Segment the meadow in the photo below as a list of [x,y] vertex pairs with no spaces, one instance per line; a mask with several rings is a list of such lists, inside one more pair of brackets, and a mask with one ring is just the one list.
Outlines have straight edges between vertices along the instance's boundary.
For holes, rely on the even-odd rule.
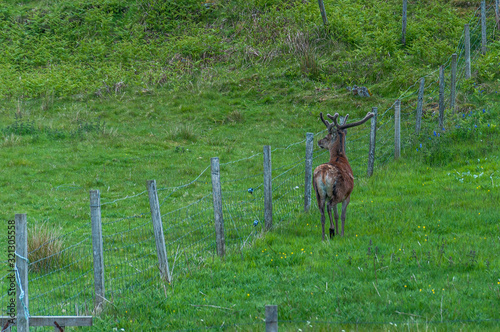
[[[473,78],[461,80],[456,110],[446,109],[445,128],[436,128],[435,99],[426,99],[421,135],[414,135],[413,96],[405,101],[403,156],[395,161],[392,156],[391,111],[381,120],[375,167],[373,177],[366,177],[368,125],[349,130],[347,152],[357,178],[346,220],[346,236],[321,241],[320,215],[313,200],[310,212],[303,212],[303,176],[294,165],[303,165],[305,133],[315,133],[315,144],[324,134],[319,112],[349,114],[352,120],[362,117],[374,107],[389,112],[395,100],[421,77],[438,69],[461,44],[462,25],[472,20],[480,1],[410,1],[407,45],[400,45],[400,1],[373,2],[356,0],[325,4],[331,25],[323,28],[316,2],[259,0],[219,2],[171,1],[25,1],[10,2],[0,12],[0,96],[0,171],[2,220],[12,219],[15,213],[27,213],[32,241],[58,243],[54,251],[67,250],[60,260],[32,266],[31,297],[39,286],[51,291],[33,300],[32,314],[91,314],[93,301],[90,229],[89,189],[101,191],[103,223],[109,232],[104,239],[110,298],[103,313],[94,317],[94,330],[264,330],[264,305],[278,304],[280,329],[288,331],[371,330],[500,330],[499,183],[500,46],[497,29],[489,33],[489,53],[474,57]],[[169,285],[159,279],[151,233],[145,180],[157,180],[173,280]],[[225,258],[215,256],[209,164],[212,157],[220,157],[229,249]],[[262,146],[273,147],[273,176],[286,194],[275,193],[275,227],[265,233],[261,203]],[[355,84],[367,86],[374,95],[367,99],[354,96],[346,89]],[[314,166],[328,160],[316,146]],[[60,285],[72,287],[74,281],[81,289],[58,291]],[[252,197],[246,190],[256,188]]]

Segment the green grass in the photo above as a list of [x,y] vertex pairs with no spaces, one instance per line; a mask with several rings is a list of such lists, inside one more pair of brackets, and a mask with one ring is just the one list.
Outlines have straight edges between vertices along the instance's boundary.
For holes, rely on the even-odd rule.
[[[95,330],[106,330],[115,328],[154,330],[226,326],[230,329],[253,330],[262,324],[265,304],[279,304],[281,324],[286,330],[300,328],[328,330],[333,326],[366,329],[385,329],[395,323],[401,328],[408,322],[412,329],[427,327],[434,329],[497,329],[496,309],[499,300],[498,221],[499,210],[498,171],[498,95],[492,92],[471,102],[486,105],[468,113],[448,116],[445,132],[436,138],[431,118],[424,119],[421,137],[415,137],[405,146],[402,160],[378,165],[372,178],[365,178],[364,160],[353,163],[357,180],[348,213],[345,237],[322,242],[319,215],[314,203],[310,213],[301,215],[302,203],[298,193],[275,203],[275,213],[287,218],[275,217],[275,230],[246,238],[252,229],[251,222],[262,213],[259,192],[254,193],[256,201],[240,207],[236,204],[250,200],[246,189],[261,183],[262,162],[259,156],[222,167],[223,190],[232,194],[227,196],[231,217],[226,216],[228,255],[223,261],[213,256],[214,248],[202,240],[179,257],[177,244],[167,247],[171,266],[175,263],[173,284],[165,285],[158,281],[152,236],[148,218],[149,209],[146,195],[115,201],[144,192],[146,179],[157,179],[159,188],[175,187],[192,181],[207,167],[212,156],[220,156],[222,164],[261,153],[262,145],[271,143],[275,149],[304,139],[305,132],[323,130],[316,114],[321,110],[330,112],[329,107],[320,104],[317,108],[239,98],[229,93],[214,101],[211,90],[196,96],[183,93],[131,98],[127,100],[58,101],[49,111],[60,120],[50,127],[46,112],[35,102],[4,104],[4,118],[14,124],[13,111],[29,115],[35,130],[18,135],[11,132],[4,137],[15,137],[17,142],[4,141],[2,164],[4,219],[12,218],[14,213],[27,212],[30,224],[57,227],[60,233],[81,229],[68,235],[65,244],[80,241],[90,233],[88,190],[100,188],[103,205],[107,275],[109,279],[107,288],[112,302],[103,314],[95,318]],[[210,193],[210,175],[206,171],[197,181],[184,189],[159,191],[163,214],[197,200]],[[64,276],[52,275],[42,285],[49,288],[81,278],[88,308],[79,311],[90,313],[92,280],[91,257],[68,268]],[[273,152],[273,165],[277,168],[303,158],[303,144]],[[95,123],[96,118],[105,123],[104,130],[83,132],[79,135],[50,136],[48,128],[69,134],[81,123]],[[169,228],[184,217],[184,211],[164,216],[167,241],[186,231],[185,227]],[[203,213],[191,220],[212,220],[209,197],[206,202],[188,209],[188,214]],[[183,247],[213,232],[210,225],[178,243]],[[348,139],[354,140],[368,128],[349,131]],[[89,242],[72,250],[82,257],[89,247]],[[51,302],[37,302],[33,310],[45,311]],[[59,314],[74,311],[71,299],[68,306],[57,309]],[[275,183],[275,201],[280,197],[281,176]],[[301,184],[302,174],[295,172],[288,174]],[[352,158],[363,152],[355,144]],[[110,127],[117,128],[113,135],[105,134]],[[232,222],[236,222],[241,234],[236,234]],[[351,96],[343,96],[347,105]],[[61,296],[55,292],[52,301]]]
[[[378,169],[373,178],[359,178],[348,211],[345,237],[322,242],[318,211],[314,208],[309,214],[301,214],[279,224],[273,231],[260,235],[239,253],[230,254],[225,260],[209,259],[199,266],[175,275],[173,284],[164,289],[159,285],[145,286],[136,305],[119,300],[102,321],[98,319],[97,326],[131,329],[181,329],[228,326],[229,330],[253,330],[263,328],[264,308],[265,304],[278,304],[279,317],[285,330],[297,328],[316,330],[329,330],[333,328],[386,329],[392,321],[402,329],[411,328],[450,329],[463,328],[469,330],[498,329],[497,309],[500,298],[498,243],[499,191],[487,176],[474,178],[479,172],[488,174],[498,171],[499,154],[493,154],[486,160],[465,162],[443,167],[431,167],[414,157],[408,157]],[[463,182],[454,174],[470,172]]]

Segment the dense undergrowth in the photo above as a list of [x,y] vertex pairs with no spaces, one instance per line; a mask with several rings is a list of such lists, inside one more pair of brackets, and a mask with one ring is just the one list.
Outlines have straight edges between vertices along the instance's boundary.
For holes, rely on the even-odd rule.
[[[428,69],[443,63],[456,48],[462,29],[479,1],[470,2],[470,7],[451,1],[416,1],[409,4],[409,21],[405,47],[401,43],[400,1],[395,0],[380,2],[348,0],[341,3],[327,2],[326,7],[330,24],[323,28],[315,1],[207,1],[154,1],[150,0],[128,1],[109,0],[101,1],[88,0],[84,1],[11,1],[0,9],[0,43],[2,55],[0,62],[0,95],[11,98],[43,97],[47,98],[73,96],[77,98],[123,92],[125,87],[138,92],[149,93],[160,87],[171,89],[217,86],[223,92],[225,84],[249,77],[248,68],[261,68],[269,79],[283,78],[289,80],[306,77],[330,87],[345,87],[353,84],[368,85],[379,94],[396,92],[411,83]],[[499,64],[486,61],[477,65],[480,80],[498,78]]]

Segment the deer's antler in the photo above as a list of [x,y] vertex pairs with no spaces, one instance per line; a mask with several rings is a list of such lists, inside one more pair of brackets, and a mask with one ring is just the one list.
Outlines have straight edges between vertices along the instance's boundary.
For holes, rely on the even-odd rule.
[[[342,125],[339,125],[337,122],[337,117],[333,117],[328,114],[328,117],[333,120],[334,125],[339,129],[341,130],[357,126],[362,124],[374,116],[374,113],[370,112],[367,113],[367,114],[362,120],[355,122],[347,124],[346,124],[348,116],[350,116],[348,114],[345,116],[344,121]],[[339,115],[337,114],[336,114],[337,116]]]
[[327,117],[331,119],[334,122],[330,123],[328,121],[324,120],[322,113],[320,113],[320,116],[323,121],[327,127],[329,133],[331,133],[331,131],[336,125],[336,120],[339,115],[338,113],[335,113],[334,116],[332,116],[329,114],[327,114]]
[[329,128],[330,124],[331,125],[328,121],[324,119],[323,114],[324,113],[320,112],[320,118],[327,128]]
[[334,125],[337,127],[341,126],[341,125],[345,124],[346,121],[349,115],[347,114],[345,118],[344,119],[343,123],[340,125],[338,124],[337,119],[339,116],[338,112],[337,114],[336,112],[334,116],[332,116],[329,114],[326,115],[332,120]]

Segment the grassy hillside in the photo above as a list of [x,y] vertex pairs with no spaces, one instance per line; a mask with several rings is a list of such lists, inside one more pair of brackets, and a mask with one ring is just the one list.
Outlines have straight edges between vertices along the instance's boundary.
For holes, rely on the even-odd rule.
[[[154,91],[160,87],[171,89],[214,86],[223,91],[228,83],[250,77],[249,68],[261,69],[269,80],[280,78],[295,80],[306,77],[330,87],[367,84],[380,94],[399,90],[417,79],[427,67],[442,64],[456,48],[462,29],[480,1],[460,2],[410,1],[407,46],[401,46],[401,0],[379,2],[361,1],[326,2],[326,8],[330,22],[329,27],[323,28],[315,1],[228,1],[201,2],[190,0],[181,1],[148,1],[88,0],[84,1],[11,1],[0,12],[2,56],[0,60],[0,95],[11,98],[34,97],[55,98],[68,95],[76,98],[122,92],[124,87],[146,92]],[[486,72],[480,69],[479,79],[491,79],[488,73],[498,78],[498,63]]]
[[[349,0],[325,3],[330,25],[323,28],[316,1],[247,1],[26,1],[11,1],[0,9],[0,172],[2,220],[12,219],[15,213],[28,213],[30,234],[64,252],[31,266],[30,277],[32,315],[91,313],[93,301],[89,204],[89,189],[101,191],[108,304],[91,330],[174,330],[193,329],[262,330],[265,304],[279,304],[280,330],[378,329],[497,330],[500,299],[499,185],[500,44],[497,30],[488,30],[489,50],[483,57],[474,50],[473,79],[460,81],[457,109],[445,112],[445,128],[437,128],[437,66],[449,63],[450,54],[463,47],[462,25],[472,20],[480,1],[410,1],[407,45],[400,45],[400,1]],[[372,178],[365,177],[369,124],[348,131],[348,152],[357,182],[348,211],[345,237],[322,242],[319,215],[314,203],[310,213],[302,213],[304,133],[315,132],[315,142],[323,135],[319,112],[349,114],[351,120],[363,117],[373,106],[379,109],[376,170]],[[158,277],[145,182],[151,179],[157,180],[170,265],[174,267],[172,284],[163,284]],[[214,256],[209,158],[220,157],[228,251],[224,261]],[[272,145],[276,228],[269,232],[262,232],[262,146]],[[403,158],[393,162],[393,102],[402,97]],[[417,80],[427,74],[422,133],[414,135]],[[354,96],[346,88],[355,84],[367,86],[374,95],[368,99]],[[314,166],[327,160],[316,147]]]

